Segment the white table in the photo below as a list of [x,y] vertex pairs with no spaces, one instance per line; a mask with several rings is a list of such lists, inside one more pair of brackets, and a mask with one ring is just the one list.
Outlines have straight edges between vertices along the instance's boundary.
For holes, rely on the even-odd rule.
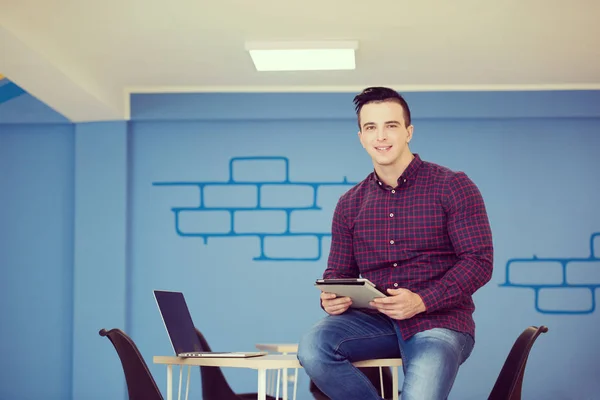
[[[228,358],[224,357],[214,358],[183,358],[175,356],[154,356],[152,361],[156,364],[162,364],[167,365],[167,400],[173,400],[173,376],[172,369],[173,365],[180,365],[179,392],[178,399],[181,399],[182,379],[183,366],[188,366],[186,393],[186,400],[189,393],[190,373],[191,366],[206,366],[221,367],[244,368],[255,369],[258,373],[258,400],[266,400],[266,374],[267,370],[302,368],[298,360],[296,355],[266,355],[266,356],[243,358]],[[356,367],[391,367],[393,380],[392,385],[393,399],[398,400],[398,369],[402,364],[402,360],[398,358],[392,359],[378,359],[362,361],[353,363]]]
[[[290,354],[296,354],[298,351],[298,343],[259,343],[254,346],[259,350],[271,353],[277,353],[285,355]],[[284,368],[282,371],[282,395],[281,400],[288,400],[288,384],[289,382],[288,369]],[[267,380],[268,389],[271,389],[268,393],[278,398],[279,390],[279,371],[278,369],[276,383],[277,391],[273,391],[273,386],[268,384],[274,382],[275,378],[270,374],[268,375]],[[293,400],[296,400],[298,373],[298,368],[295,368],[294,381]]]

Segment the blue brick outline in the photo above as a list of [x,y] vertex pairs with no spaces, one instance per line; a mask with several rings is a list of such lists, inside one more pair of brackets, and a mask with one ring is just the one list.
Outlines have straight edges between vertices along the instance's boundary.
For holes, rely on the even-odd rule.
[[[587,258],[539,258],[534,255],[531,259],[519,258],[509,259],[506,265],[505,272],[505,282],[498,286],[505,287],[528,288],[533,290],[535,295],[535,308],[537,312],[544,314],[570,314],[574,315],[589,314],[593,313],[596,308],[596,302],[595,289],[599,288],[600,284],[567,284],[566,275],[567,264],[571,262],[579,262],[600,261],[600,258],[595,255],[594,248],[594,239],[600,236],[600,232],[591,233],[590,240],[590,256]],[[558,310],[550,310],[542,309],[539,305],[539,291],[544,288],[587,288],[591,291],[592,304],[589,309],[576,311]],[[520,284],[512,283],[509,276],[510,270],[510,265],[516,262],[557,262],[561,264],[562,270],[562,284]]]
[[[317,192],[319,187],[328,186],[349,185],[348,189],[357,183],[348,181],[346,176],[341,182],[292,182],[289,178],[289,158],[281,156],[246,156],[244,157],[232,157],[229,162],[229,177],[227,181],[183,181],[153,182],[153,186],[197,186],[200,192],[200,207],[171,207],[175,217],[175,230],[178,235],[184,237],[201,237],[206,245],[210,237],[258,237],[260,241],[260,256],[252,258],[256,261],[277,261],[281,262],[292,261],[319,261],[323,255],[323,238],[331,236],[331,233],[311,232],[294,233],[290,231],[290,220],[292,212],[298,210],[322,210],[322,207],[317,206]],[[257,185],[257,207],[206,207],[204,203],[204,188],[208,185],[224,186],[241,185]],[[284,211],[286,215],[286,231],[282,233],[268,234],[256,232],[236,233],[234,229],[234,216],[236,211],[253,211],[251,210],[270,211]],[[230,218],[230,231],[226,233],[186,233],[181,231],[179,227],[179,214],[183,211],[196,211],[198,210],[223,211],[229,212]],[[261,187],[265,185],[308,186],[313,189],[313,202],[311,206],[301,207],[260,207]],[[266,237],[308,237],[315,237],[318,241],[318,254],[314,257],[266,257],[264,249],[264,242]],[[236,181],[233,176],[233,166],[236,161],[258,161],[283,161],[285,166],[285,178],[280,181]]]

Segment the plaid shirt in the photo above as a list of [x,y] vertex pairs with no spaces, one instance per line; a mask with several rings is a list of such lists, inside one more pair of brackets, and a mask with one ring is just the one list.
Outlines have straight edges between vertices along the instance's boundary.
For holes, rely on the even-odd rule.
[[380,181],[375,171],[340,197],[333,215],[331,248],[324,278],[348,278],[361,276],[370,280],[386,293],[388,288],[406,288],[420,295],[427,310],[409,319],[397,321],[405,340],[420,331],[438,327],[469,333],[474,337],[475,325],[472,315],[475,308],[471,295],[491,279],[493,264],[493,247],[491,231],[483,199],[476,185],[462,172],[454,172],[446,168],[423,160],[416,155],[399,179],[397,187],[393,188]]

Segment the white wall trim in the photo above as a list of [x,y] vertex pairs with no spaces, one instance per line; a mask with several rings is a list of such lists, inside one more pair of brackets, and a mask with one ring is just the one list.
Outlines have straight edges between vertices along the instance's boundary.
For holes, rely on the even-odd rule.
[[[265,93],[274,92],[339,92],[359,92],[370,84],[360,86],[351,85],[345,86],[264,86],[150,86],[130,86],[125,88],[125,94],[160,93],[194,93],[225,92],[229,93],[238,92],[248,93],[253,92]],[[496,85],[492,84],[486,85],[414,85],[392,84],[373,83],[373,85],[390,87],[402,92],[424,92],[481,91],[547,91],[600,90],[600,83],[570,84],[510,84]]]
[[[359,86],[350,85],[345,86],[253,86],[185,86],[129,86],[124,89],[124,112],[126,121],[131,119],[131,94],[171,94],[194,93],[357,93],[369,85]],[[401,92],[474,92],[539,91],[593,91],[600,90],[600,83],[591,83],[587,84],[548,84],[480,85],[413,85],[391,84],[371,84],[374,85],[391,87]]]

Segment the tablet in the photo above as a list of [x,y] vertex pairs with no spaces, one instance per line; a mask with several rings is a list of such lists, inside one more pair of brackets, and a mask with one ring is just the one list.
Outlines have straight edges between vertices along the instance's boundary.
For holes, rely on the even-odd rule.
[[334,293],[340,297],[350,297],[352,300],[351,308],[374,308],[368,303],[374,299],[374,298],[387,297],[386,295],[376,288],[374,284],[365,278],[340,278],[336,279],[317,279],[315,286],[323,292]]

